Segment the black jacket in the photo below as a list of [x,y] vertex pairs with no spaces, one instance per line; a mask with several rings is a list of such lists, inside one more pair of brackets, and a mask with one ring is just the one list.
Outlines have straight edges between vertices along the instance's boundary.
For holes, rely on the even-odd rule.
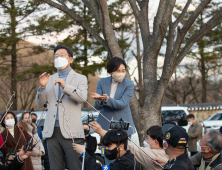
[[21,168],[23,165],[24,164],[18,161],[18,157],[15,157],[13,161],[11,162],[9,166],[4,165],[0,165],[0,170],[17,170],[21,169]]
[[181,155],[170,161],[168,161],[164,167],[164,170],[195,170],[195,169],[192,163],[187,154],[187,152],[185,152],[185,153]]
[[90,135],[86,137],[86,141],[87,145],[86,150],[89,155],[93,157],[95,157],[95,153],[97,146],[97,141],[95,137],[93,137],[89,134]]
[[[138,162],[135,160],[137,162],[134,162],[134,155],[129,151],[127,151],[123,156],[118,159],[117,159],[112,163],[108,165],[104,166],[99,165],[101,164],[96,163],[96,159],[88,154],[89,153],[85,152],[85,157],[84,170],[107,170],[105,169],[114,170],[134,170],[134,165],[136,165],[136,166],[135,170],[140,170],[140,166]],[[83,158],[83,156],[82,155],[80,158],[81,162]]]

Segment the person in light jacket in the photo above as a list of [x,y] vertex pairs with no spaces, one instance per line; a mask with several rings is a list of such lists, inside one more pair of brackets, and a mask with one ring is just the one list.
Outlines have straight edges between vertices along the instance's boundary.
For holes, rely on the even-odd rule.
[[[21,117],[21,119],[19,123],[18,121],[18,126],[25,128],[28,133],[32,136],[33,136],[33,144],[37,144],[36,145],[34,148],[32,153],[31,154],[31,158],[34,169],[35,170],[42,170],[41,160],[41,156],[43,156],[45,152],[42,142],[38,135],[37,130],[37,129],[34,123],[32,123],[31,115],[27,112],[24,112]],[[27,125],[25,127],[25,123],[28,121]]]

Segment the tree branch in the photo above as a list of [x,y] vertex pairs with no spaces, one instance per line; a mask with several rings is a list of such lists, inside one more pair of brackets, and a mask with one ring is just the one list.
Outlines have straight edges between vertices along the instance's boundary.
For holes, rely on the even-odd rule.
[[104,32],[104,36],[109,48],[109,52],[111,53],[112,57],[114,56],[122,58],[122,54],[118,43],[116,38],[115,35],[112,24],[110,20],[109,13],[108,9],[107,2],[106,0],[100,0],[101,8],[103,16],[103,22]]
[[100,37],[96,31],[92,28],[80,17],[74,13],[70,10],[63,6],[50,0],[42,0],[45,2],[51,6],[52,6],[62,11],[67,14],[76,21],[84,28],[99,42],[108,50],[108,46],[106,42],[105,42],[103,38]]
[[192,14],[184,25],[182,29],[183,32],[187,32],[194,22],[199,15],[208,4],[209,4],[211,0],[203,0],[201,3]]
[[220,10],[217,14],[213,16],[210,20],[201,27],[199,31],[198,31],[193,35],[191,37],[183,49],[179,54],[177,57],[174,68],[175,69],[179,64],[188,52],[194,43],[204,36],[206,34],[212,29],[216,26],[220,24],[222,21],[222,10]]
[[188,0],[183,10],[182,11],[182,12],[179,16],[175,21],[173,24],[174,29],[175,28],[183,18],[187,12],[188,9],[192,1],[193,0]]

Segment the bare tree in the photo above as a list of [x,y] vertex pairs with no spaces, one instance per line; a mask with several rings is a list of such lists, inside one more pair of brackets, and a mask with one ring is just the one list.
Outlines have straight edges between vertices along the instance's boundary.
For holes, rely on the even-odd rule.
[[[180,15],[175,20],[172,15],[172,14],[177,0],[160,0],[156,15],[153,20],[152,32],[149,23],[149,14],[148,12],[149,0],[128,0],[131,7],[138,22],[140,28],[143,46],[143,78],[144,92],[143,105],[140,106],[135,94],[133,96],[130,103],[132,114],[137,130],[141,144],[144,139],[147,128],[153,125],[161,125],[161,107],[163,98],[169,81],[174,71],[189,51],[193,44],[197,41],[213,28],[222,22],[222,9],[215,13],[209,20],[204,23],[200,29],[193,34],[183,47],[181,46],[186,34],[196,19],[207,5],[209,4],[211,0],[203,0],[192,13],[184,24],[180,23],[187,12],[189,5],[190,7],[191,0],[187,0],[185,5]],[[53,0],[42,0],[46,3],[62,11],[70,16],[89,32],[93,37],[105,47],[109,54],[109,57],[114,56],[122,57],[121,51],[118,43],[110,20],[107,2],[107,0],[82,0],[82,1],[90,11],[93,16],[100,27],[102,33],[98,34],[93,28],[88,25],[86,21],[75,13],[74,9],[71,5],[73,1],[66,2],[59,0],[51,1]],[[166,50],[162,72],[160,79],[157,78],[157,61],[163,42],[166,37]]]

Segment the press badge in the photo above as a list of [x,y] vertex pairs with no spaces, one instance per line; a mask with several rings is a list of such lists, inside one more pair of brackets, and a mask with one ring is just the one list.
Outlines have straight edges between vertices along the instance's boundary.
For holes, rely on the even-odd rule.
[[102,166],[102,170],[110,170],[110,166],[108,165],[104,165],[106,166]]
[[105,154],[105,146],[102,146],[101,149],[101,156],[103,156],[104,158]]

